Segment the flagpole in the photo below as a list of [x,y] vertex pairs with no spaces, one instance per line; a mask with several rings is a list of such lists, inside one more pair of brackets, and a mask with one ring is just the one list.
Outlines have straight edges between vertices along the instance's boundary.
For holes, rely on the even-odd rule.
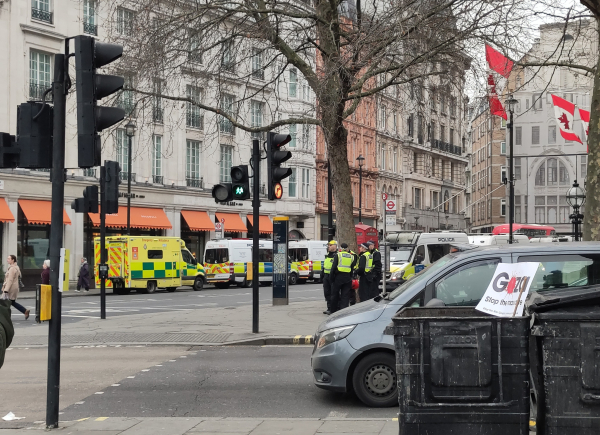
[[515,107],[518,102],[510,93],[509,98],[506,102],[509,112],[509,122],[508,126],[509,134],[509,202],[509,244],[512,244],[514,240],[513,234],[514,212],[514,182],[515,182],[513,174],[514,167],[513,163],[514,157],[513,134],[514,129],[513,124],[513,115]]

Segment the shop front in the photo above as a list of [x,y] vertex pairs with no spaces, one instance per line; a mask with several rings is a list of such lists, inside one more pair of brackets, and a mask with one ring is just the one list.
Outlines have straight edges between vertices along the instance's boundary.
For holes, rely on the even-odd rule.
[[223,225],[224,237],[227,238],[242,238],[243,236],[248,230],[246,226],[242,220],[239,214],[235,213],[226,213],[217,212],[215,215],[215,223],[219,222]]
[[[273,226],[272,222],[268,216],[263,215],[259,215],[259,238],[266,239],[271,239],[273,231]],[[253,214],[247,214],[247,220],[248,238],[252,238],[254,229],[253,218]]]
[[185,242],[186,246],[194,256],[200,263],[204,263],[204,250],[209,233],[215,230],[214,224],[207,212],[203,211],[181,210],[181,239]]

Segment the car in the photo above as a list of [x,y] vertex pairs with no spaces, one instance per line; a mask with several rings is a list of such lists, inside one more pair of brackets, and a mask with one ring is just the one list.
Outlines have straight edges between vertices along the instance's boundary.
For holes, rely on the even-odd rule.
[[559,250],[552,244],[487,245],[449,254],[429,266],[391,292],[352,306],[330,315],[317,329],[311,362],[315,385],[320,388],[340,392],[353,391],[364,404],[370,407],[382,407],[397,406],[398,402],[396,375],[396,363],[393,336],[384,333],[396,313],[404,307],[437,306],[476,306],[485,291],[498,263],[539,262],[538,271],[533,279],[531,291],[560,293],[574,289],[582,289],[600,284],[600,242],[576,242],[572,243],[562,243]]

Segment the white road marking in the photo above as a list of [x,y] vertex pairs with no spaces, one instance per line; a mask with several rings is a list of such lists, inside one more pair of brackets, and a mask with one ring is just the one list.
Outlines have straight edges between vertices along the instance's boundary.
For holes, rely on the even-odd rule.
[[93,394],[99,395],[104,394],[104,392],[96,392]]
[[144,372],[148,372],[151,370],[147,369],[143,369],[140,371]]
[[117,387],[121,385],[119,384],[113,384],[110,386],[115,387]]
[[136,377],[134,376],[129,376],[126,378],[133,379]]

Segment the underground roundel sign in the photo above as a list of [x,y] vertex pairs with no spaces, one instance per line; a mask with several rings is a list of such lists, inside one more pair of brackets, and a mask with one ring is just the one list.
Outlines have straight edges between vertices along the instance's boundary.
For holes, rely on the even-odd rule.
[[391,212],[395,212],[396,210],[396,202],[392,200],[388,200],[386,203],[386,211]]

